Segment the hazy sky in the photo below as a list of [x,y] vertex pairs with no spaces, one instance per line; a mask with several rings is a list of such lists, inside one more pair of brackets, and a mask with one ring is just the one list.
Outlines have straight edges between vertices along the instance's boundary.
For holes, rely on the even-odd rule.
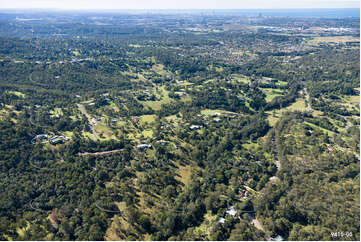
[[72,9],[239,9],[256,8],[260,9],[271,8],[359,8],[360,4],[359,0],[0,0],[0,8],[49,8]]

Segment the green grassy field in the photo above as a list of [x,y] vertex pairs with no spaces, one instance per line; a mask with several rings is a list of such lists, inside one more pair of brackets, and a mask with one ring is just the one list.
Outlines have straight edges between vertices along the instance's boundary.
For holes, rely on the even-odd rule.
[[53,111],[52,109],[53,113],[52,112],[51,117],[58,116],[63,116],[63,113],[61,108],[55,108]]
[[146,124],[146,123],[150,124],[155,121],[156,115],[143,115],[139,117],[141,118],[140,119],[139,123],[142,125]]
[[330,136],[333,136],[335,133],[334,132],[323,128],[312,123],[308,122],[305,121],[304,123],[312,127],[320,130],[325,133],[326,133]]
[[209,211],[205,214],[203,222],[197,227],[195,227],[194,232],[198,237],[202,237],[206,236],[207,239],[211,232],[211,226],[212,228],[213,224],[217,222],[217,215],[212,215],[211,211]]
[[285,108],[279,109],[272,111],[267,111],[266,113],[269,115],[267,119],[268,119],[270,125],[272,126],[276,125],[275,124],[279,119],[282,115],[282,113],[289,111],[298,111],[302,112],[306,111],[306,104],[304,99],[302,98],[298,98],[293,104]]
[[9,94],[12,94],[22,98],[25,98],[26,95],[18,91],[8,91]]
[[265,97],[266,102],[268,102],[272,101],[272,99],[278,96],[282,96],[282,94],[274,93],[269,93],[271,94],[266,94],[266,99]]
[[205,110],[201,110],[201,114],[204,115],[209,116],[217,114],[215,113],[224,114],[237,114],[233,112],[232,112],[219,109],[203,109]]
[[152,138],[153,136],[153,131],[149,129],[147,130],[143,130],[141,134],[146,138]]
[[308,40],[308,43],[312,45],[318,45],[321,43],[340,43],[353,42],[360,41],[360,39],[359,37],[347,36],[328,36],[324,37],[316,37],[310,40]]
[[156,111],[161,109],[161,105],[164,104],[170,103],[172,99],[168,96],[169,91],[165,90],[165,86],[162,86],[160,89],[160,93],[162,94],[155,93],[156,96],[162,100],[158,101],[143,101],[141,102],[142,104],[147,106],[151,108]]

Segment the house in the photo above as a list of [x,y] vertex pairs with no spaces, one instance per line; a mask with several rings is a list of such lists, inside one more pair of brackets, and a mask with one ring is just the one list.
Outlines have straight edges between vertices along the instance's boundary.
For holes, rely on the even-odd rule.
[[191,125],[190,128],[192,130],[197,130],[201,128],[201,126],[197,125]]
[[49,140],[50,143],[55,144],[62,143],[68,141],[70,138],[62,136],[56,135],[51,138]]
[[139,144],[141,145],[137,145],[137,148],[140,150],[148,149],[152,147],[150,144]]
[[158,143],[162,145],[165,145],[169,143],[168,141],[164,140],[159,140],[155,142]]
[[183,92],[177,92],[176,94],[180,97],[185,96],[183,95],[187,95]]
[[271,238],[271,241],[283,241],[284,239],[282,236],[278,235],[274,238]]
[[232,215],[230,216],[235,216],[237,212],[237,211],[233,206],[228,208],[227,207],[226,214]]
[[219,118],[217,118],[212,121],[216,122],[220,122],[223,121]]
[[100,118],[92,118],[91,121],[92,124],[96,125],[97,123],[98,122],[102,119]]
[[32,144],[36,143],[37,140],[41,140],[49,138],[48,137],[48,135],[46,134],[38,134],[40,135],[36,135],[31,141]]
[[222,113],[217,112],[214,113],[210,116],[215,117],[222,115],[220,114]]
[[223,224],[223,222],[224,224],[226,219],[222,217],[221,216],[218,220],[218,222]]
[[242,190],[240,193],[241,198],[247,198],[249,196],[249,192],[246,190]]
[[138,123],[139,119],[137,117],[133,117],[132,119],[133,123]]
[[48,138],[48,135],[46,134],[38,134],[40,135],[36,135],[35,138],[36,139],[44,139]]

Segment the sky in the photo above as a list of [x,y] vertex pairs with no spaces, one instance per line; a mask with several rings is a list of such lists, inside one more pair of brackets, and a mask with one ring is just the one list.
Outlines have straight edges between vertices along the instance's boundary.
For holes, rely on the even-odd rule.
[[360,8],[360,0],[0,0],[0,8],[45,8],[68,9],[269,9],[292,8]]

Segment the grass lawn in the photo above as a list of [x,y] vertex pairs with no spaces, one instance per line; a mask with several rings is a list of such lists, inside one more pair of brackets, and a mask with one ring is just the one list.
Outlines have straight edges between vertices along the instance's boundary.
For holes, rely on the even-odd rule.
[[287,84],[287,82],[283,81],[279,81],[275,84],[281,86],[286,86]]
[[208,116],[213,115],[217,114],[215,113],[224,114],[237,114],[233,112],[232,112],[219,109],[213,109],[215,110],[209,109],[203,109],[205,110],[201,110],[201,114],[204,115]]
[[242,144],[243,147],[249,150],[250,150],[254,149],[258,147],[258,144],[257,143],[253,143],[252,142],[248,143]]
[[152,138],[153,136],[153,131],[151,130],[144,130],[144,132],[143,130],[141,134],[146,138]]
[[349,96],[349,101],[353,104],[357,102],[360,102],[360,96]]
[[146,47],[144,45],[132,44],[127,45],[130,47],[137,48]]
[[53,115],[52,113],[51,117],[56,116],[63,116],[63,113],[61,108],[55,108],[53,111]]
[[82,133],[85,138],[89,138],[89,139],[93,140],[94,138],[93,134],[89,132],[84,132]]
[[17,91],[8,91],[9,94],[12,94],[22,98],[25,98],[25,94],[22,93]]
[[308,122],[305,121],[304,123],[314,128],[321,130],[323,132],[328,134],[328,136],[333,136],[335,133],[334,132],[323,128],[312,123]]
[[[287,111],[298,111],[302,112],[306,111],[306,104],[304,99],[302,98],[298,98],[293,104],[285,108],[272,111],[268,111],[265,113],[269,114],[268,119],[270,126],[274,126],[279,119],[282,115],[282,113],[286,112]],[[273,116],[273,111],[275,114],[275,116]]]
[[73,55],[78,56],[80,55],[80,53],[77,49],[76,51],[72,51]]
[[183,183],[185,186],[189,185],[190,179],[190,178],[193,168],[189,165],[185,166],[180,166],[178,170],[177,169],[177,174],[181,177],[176,177],[176,179]]
[[287,110],[292,111],[299,111],[303,112],[306,111],[306,104],[304,99],[300,98],[298,98],[295,103],[294,103],[290,106],[286,108]]
[[155,64],[157,65],[153,65],[152,68],[153,71],[162,76],[165,76],[171,74],[168,71],[164,70],[164,65],[162,64]]
[[115,110],[115,111],[119,111],[119,109],[113,101],[110,102],[108,107],[109,107]]
[[140,117],[140,124],[142,125],[146,123],[150,124],[151,123],[155,121],[156,115],[143,115],[141,116]]
[[127,122],[125,121],[117,121],[114,126],[117,127],[122,127],[126,126]]
[[360,38],[358,38],[351,36],[329,36],[325,37],[316,37],[308,41],[308,43],[313,45],[317,45],[321,43],[332,43],[330,42],[337,43],[343,43],[351,41],[360,41]]
[[277,122],[279,119],[278,117],[274,117],[271,115],[273,114],[269,115],[267,119],[268,119],[269,125],[273,127]]
[[246,84],[250,83],[250,80],[247,78],[242,76],[236,75],[232,75],[232,79],[233,78],[238,81]]
[[203,222],[199,226],[194,229],[194,234],[198,235],[200,237],[206,236],[206,239],[208,239],[208,237],[210,234],[210,230],[212,226],[217,220],[217,215],[212,215],[211,211],[207,211],[207,213],[205,214]]
[[186,86],[193,85],[195,84],[190,82],[186,80],[182,83],[178,83],[177,85],[182,86]]
[[9,111],[2,109],[0,111],[0,117],[3,116],[5,116]]
[[282,94],[283,92],[283,90],[278,88],[259,88],[262,90],[270,92]]
[[161,94],[160,96],[157,92],[156,95],[157,97],[162,99],[159,101],[143,101],[141,102],[142,104],[147,106],[151,108],[156,111],[161,109],[161,105],[164,104],[170,103],[172,99],[168,96],[169,91],[165,90],[165,86],[162,86],[160,89]]
[[113,139],[117,139],[114,135],[112,130],[109,127],[102,123],[98,123],[94,128],[100,139],[103,140]]
[[175,115],[170,115],[172,116],[167,116],[166,119],[168,121],[174,120],[178,117]]
[[70,137],[74,136],[74,132],[70,131],[65,131],[64,134],[65,136]]
[[267,92],[266,97],[265,99],[267,103],[268,102],[272,101],[273,98],[277,96],[283,96],[280,94],[276,93],[272,93],[268,94]]
[[25,236],[25,232],[29,229],[30,229],[30,224],[27,220],[26,223],[26,227],[22,228],[19,228],[19,226],[16,230],[16,231],[20,237],[24,237]]

